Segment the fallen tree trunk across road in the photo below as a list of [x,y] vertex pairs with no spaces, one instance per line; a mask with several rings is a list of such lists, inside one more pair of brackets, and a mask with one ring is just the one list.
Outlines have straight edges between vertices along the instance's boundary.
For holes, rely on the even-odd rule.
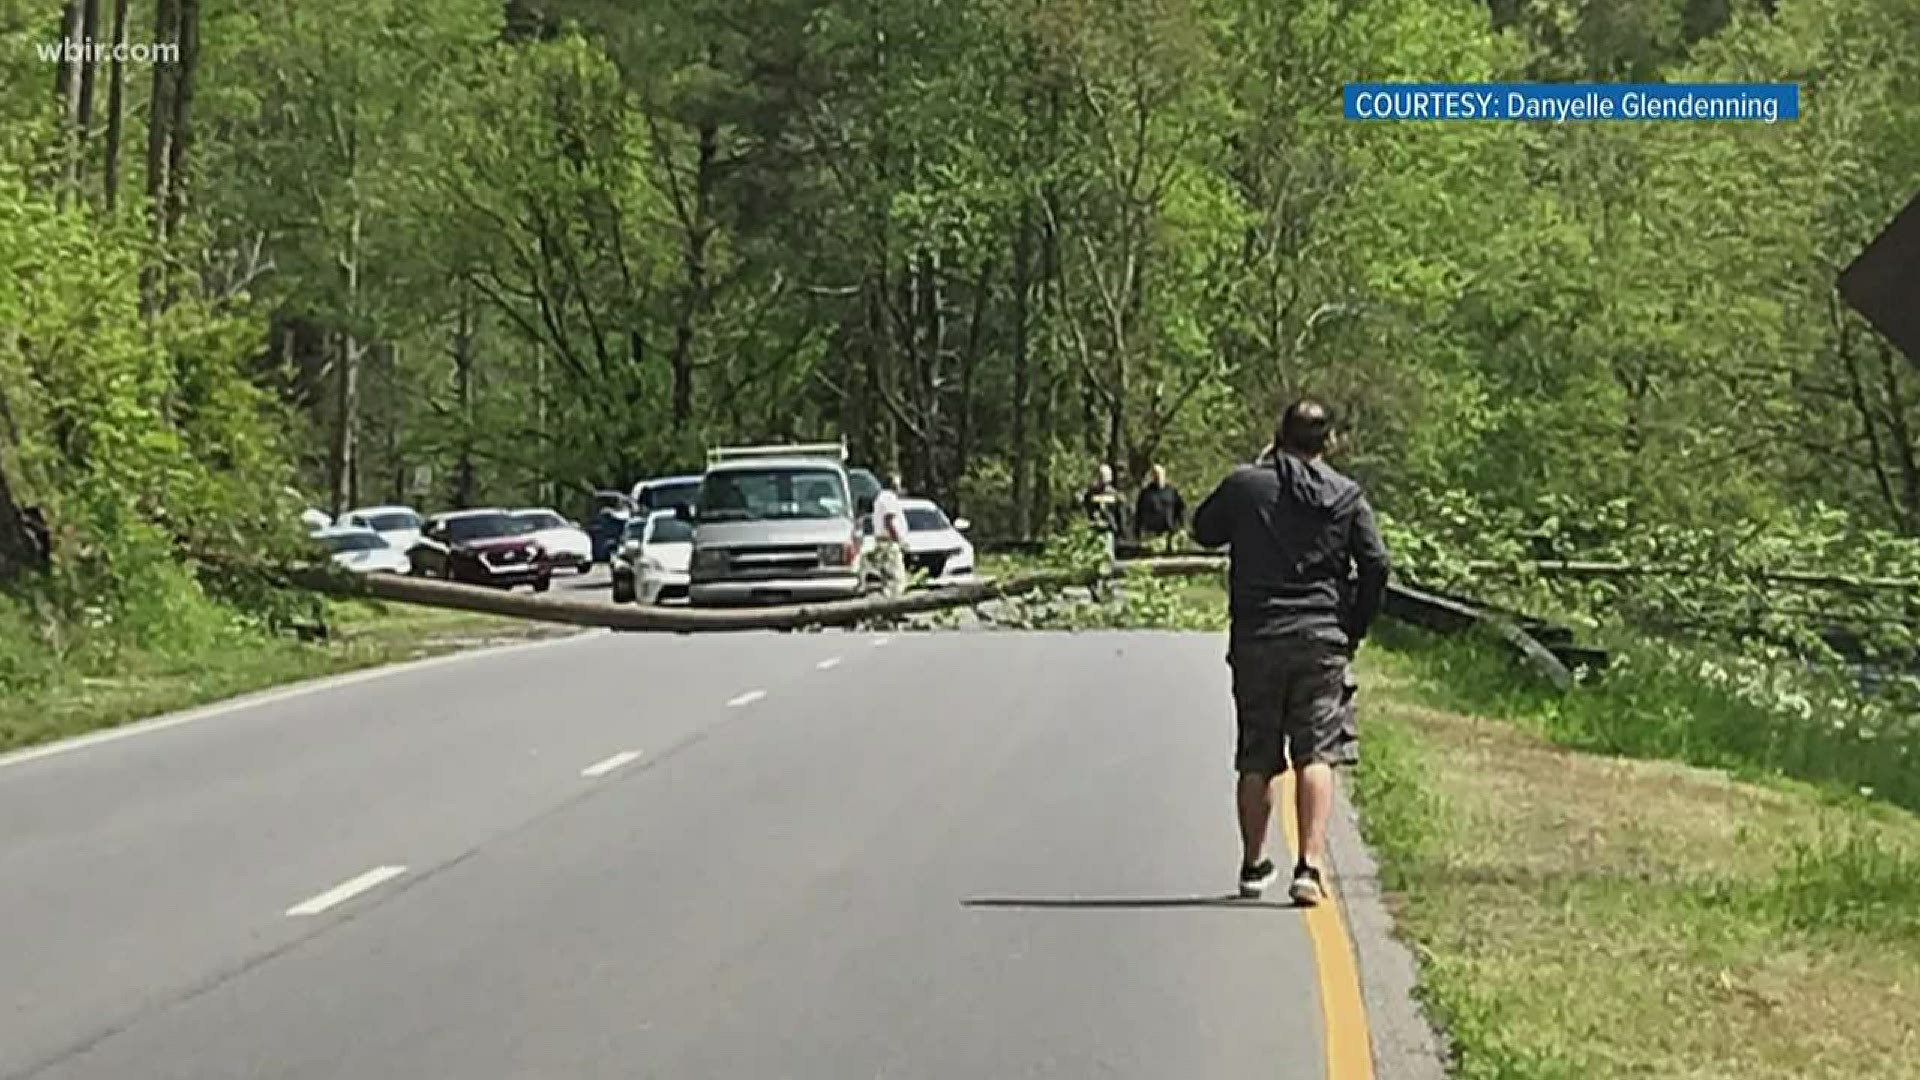
[[868,597],[854,600],[749,608],[700,608],[626,604],[618,605],[539,594],[520,594],[484,587],[387,574],[348,577],[326,571],[299,570],[288,575],[293,584],[331,594],[429,605],[509,617],[638,632],[693,632],[779,630],[852,625],[870,619],[912,614],[1040,590],[1088,583],[1092,576],[1050,571],[997,583],[972,584],[945,590],[922,592],[896,598]]
[[[1130,577],[1190,577],[1222,574],[1226,564],[1222,556],[1198,555],[1121,560],[1109,568],[1039,570],[1008,577],[915,592],[899,597],[870,596],[852,600],[746,608],[705,608],[616,605],[386,574],[350,575],[324,567],[298,567],[273,574],[284,583],[329,594],[436,606],[502,616],[624,631],[680,633],[802,629],[852,626],[876,620],[967,606],[1049,590],[1089,586]],[[1514,621],[1473,604],[1391,584],[1385,610],[1390,616],[1448,634],[1479,626],[1489,629],[1538,675],[1562,691],[1572,684],[1571,672],[1558,656]]]
[[897,598],[873,596],[852,600],[746,608],[706,608],[616,605],[535,594],[518,594],[490,588],[388,574],[354,576],[317,568],[294,569],[284,575],[290,584],[330,594],[430,605],[517,618],[639,632],[694,632],[778,630],[847,626],[873,620],[966,606],[1051,589],[1089,586],[1110,576],[1175,576],[1220,572],[1222,561],[1195,559],[1118,567],[1113,575],[1094,570],[1041,570],[996,581],[982,581],[911,593]]

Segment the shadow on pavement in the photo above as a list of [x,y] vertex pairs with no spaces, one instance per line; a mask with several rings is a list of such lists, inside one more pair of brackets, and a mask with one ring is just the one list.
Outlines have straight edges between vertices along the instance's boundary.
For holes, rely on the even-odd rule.
[[1244,899],[1233,893],[1214,895],[1123,897],[984,897],[965,900],[961,906],[972,908],[1047,909],[1126,909],[1193,908],[1201,907],[1291,909],[1296,906],[1289,902]]

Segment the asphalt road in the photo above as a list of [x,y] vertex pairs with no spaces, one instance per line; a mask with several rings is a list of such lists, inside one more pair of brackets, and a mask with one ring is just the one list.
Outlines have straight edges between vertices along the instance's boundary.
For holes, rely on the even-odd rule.
[[1227,902],[1237,858],[1230,813],[1230,725],[1221,641],[1207,635],[597,635],[434,663],[52,755],[0,762],[0,1078],[987,1077],[1321,1077],[1320,1009],[1303,917],[1280,903]]

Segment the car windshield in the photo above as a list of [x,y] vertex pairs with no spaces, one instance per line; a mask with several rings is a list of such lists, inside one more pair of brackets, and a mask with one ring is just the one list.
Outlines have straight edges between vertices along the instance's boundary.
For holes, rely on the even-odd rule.
[[548,511],[531,511],[514,515],[529,523],[536,529],[555,529],[568,527],[567,521],[554,512]]
[[649,486],[642,492],[640,502],[644,508],[654,510],[671,509],[680,505],[691,505],[697,500],[700,488],[700,481],[696,479]]
[[905,511],[909,532],[926,532],[943,531],[952,527],[943,512],[936,508],[910,508]]
[[332,552],[337,553],[379,550],[388,546],[382,538],[373,532],[338,534],[325,537],[324,542]]
[[850,515],[842,476],[837,470],[801,467],[772,467],[760,469],[734,469],[708,474],[700,490],[699,515],[703,521],[729,521],[792,519],[830,519]]
[[420,520],[417,515],[406,511],[394,511],[369,514],[355,515],[368,527],[378,531],[389,531],[419,529]]
[[646,528],[646,522],[643,518],[627,521],[621,533],[623,541],[637,541],[643,539]]
[[670,516],[652,520],[650,533],[647,537],[647,542],[653,544],[681,542],[691,542],[693,538],[693,526],[689,523]]
[[534,525],[508,513],[476,515],[454,518],[448,521],[446,528],[448,538],[456,542],[527,534],[534,531]]

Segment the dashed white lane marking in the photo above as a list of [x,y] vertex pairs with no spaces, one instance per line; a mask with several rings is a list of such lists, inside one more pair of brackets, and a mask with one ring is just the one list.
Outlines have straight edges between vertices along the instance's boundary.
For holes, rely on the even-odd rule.
[[875,639],[871,644],[876,648],[887,646],[891,642],[891,638],[883,636]]
[[300,903],[287,910],[286,914],[291,917],[317,915],[406,872],[406,866],[380,866],[366,872],[335,887]]
[[754,690],[742,694],[732,699],[727,702],[728,707],[742,707],[753,703],[765,697],[767,693],[763,690]]
[[607,774],[640,758],[641,754],[637,751],[622,751],[593,764],[582,770],[580,775],[584,778],[596,778]]
[[842,661],[842,657],[834,657],[820,661],[816,666],[818,670],[830,670],[838,666]]

